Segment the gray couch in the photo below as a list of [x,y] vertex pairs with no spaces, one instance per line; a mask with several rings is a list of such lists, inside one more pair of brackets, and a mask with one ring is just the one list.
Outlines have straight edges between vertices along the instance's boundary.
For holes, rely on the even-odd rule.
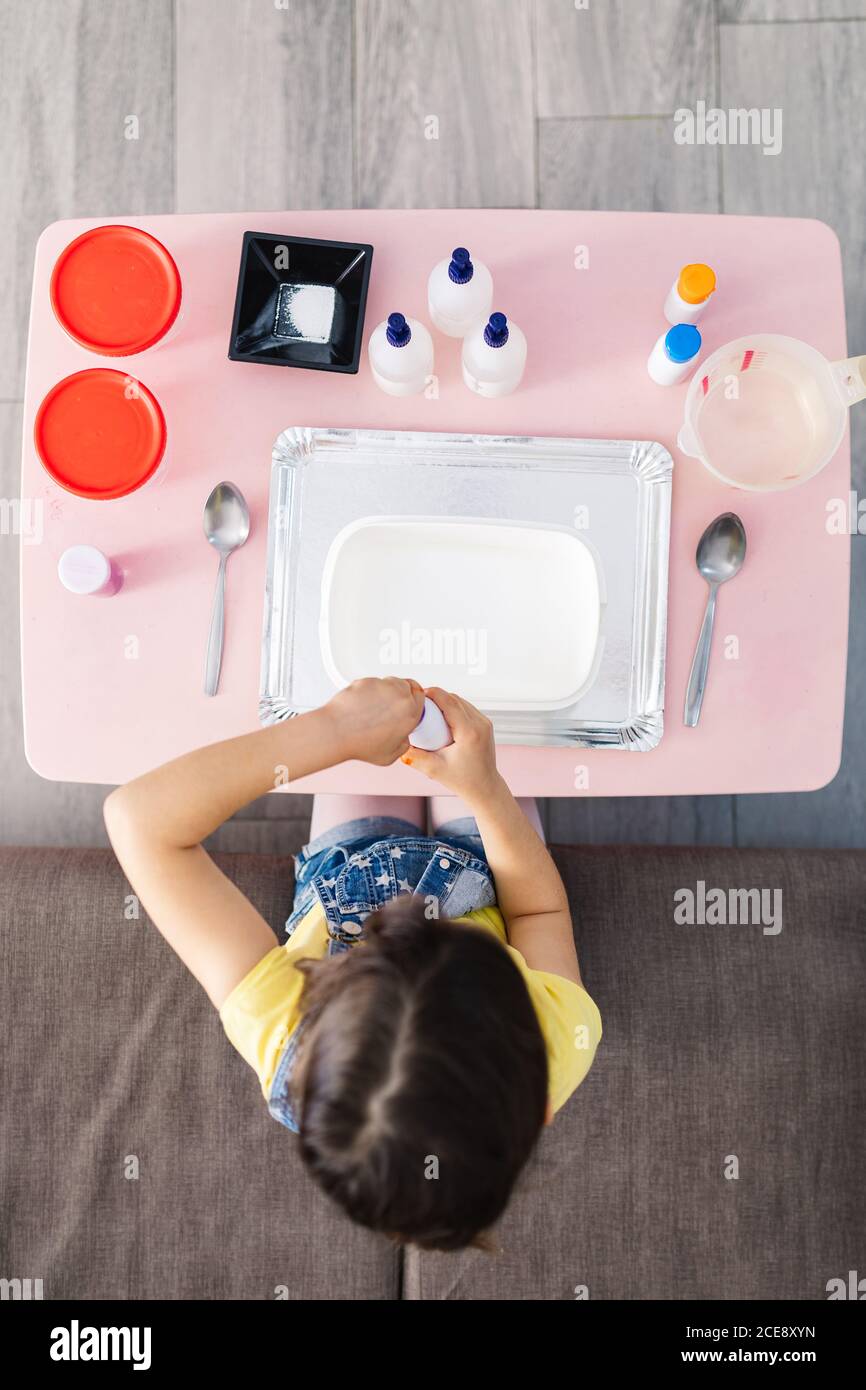
[[[60,1298],[291,1299],[572,1299],[580,1285],[595,1299],[826,1299],[826,1281],[866,1267],[863,1191],[866,1099],[866,853],[571,847],[553,851],[571,896],[585,980],[603,1012],[605,1035],[594,1069],[545,1137],[497,1234],[501,1252],[434,1255],[402,1250],[349,1224],[305,1176],[290,1135],[268,1117],[253,1074],[227,1044],[214,1010],[149,924],[125,916],[127,884],[108,851],[0,849],[3,1021],[0,1278],[42,1279],[44,1298]],[[687,926],[674,923],[674,893],[701,880],[712,886],[781,888],[785,923],[775,936],[756,926]],[[276,927],[286,918],[292,894],[291,859],[235,854],[220,862]]]

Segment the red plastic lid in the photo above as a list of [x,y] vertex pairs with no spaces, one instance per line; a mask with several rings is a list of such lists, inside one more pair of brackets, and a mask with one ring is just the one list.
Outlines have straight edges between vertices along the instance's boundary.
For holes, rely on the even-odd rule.
[[123,497],[143,485],[156,472],[165,452],[167,433],[163,413],[155,397],[143,384],[116,369],[94,368],[71,375],[57,384],[42,401],[34,425],[34,442],[45,468],[55,481],[72,493],[90,499],[105,500]]
[[105,355],[122,356],[136,354],[155,344],[169,329],[178,315],[181,301],[181,281],[175,262],[162,244],[147,232],[123,225],[94,227],[71,242],[59,256],[51,276],[50,293],[52,307],[62,327],[85,348]]

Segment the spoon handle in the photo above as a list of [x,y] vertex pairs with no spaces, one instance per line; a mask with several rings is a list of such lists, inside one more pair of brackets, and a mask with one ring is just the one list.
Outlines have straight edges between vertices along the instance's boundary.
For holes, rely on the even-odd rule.
[[706,608],[693,660],[685,699],[684,722],[687,727],[695,727],[699,721],[706,683],[711,649],[716,603],[717,585],[710,585]]
[[227,554],[221,556],[213,604],[207,650],[204,689],[205,695],[214,696],[217,692],[222,658],[224,634],[224,615],[225,581]]

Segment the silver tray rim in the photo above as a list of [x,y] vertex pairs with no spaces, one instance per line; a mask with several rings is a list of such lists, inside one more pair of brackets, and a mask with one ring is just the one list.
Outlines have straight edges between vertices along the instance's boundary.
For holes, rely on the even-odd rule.
[[526,435],[501,435],[292,425],[279,434],[273,445],[269,503],[267,560],[261,655],[259,721],[269,726],[304,713],[280,694],[281,672],[278,654],[284,647],[291,618],[288,603],[275,612],[274,593],[287,593],[293,543],[277,545],[278,534],[289,515],[294,535],[298,520],[291,503],[295,476],[322,448],[349,451],[357,448],[359,439],[385,453],[409,448],[448,452],[442,463],[492,468],[514,461],[529,467],[541,459],[548,468],[576,471],[634,474],[639,486],[637,552],[642,561],[637,577],[632,649],[645,657],[632,671],[637,681],[637,712],[627,723],[575,719],[569,728],[538,729],[537,713],[492,714],[498,743],[541,747],[612,748],[641,753],[657,748],[663,737],[669,555],[673,460],[669,450],[657,441]]

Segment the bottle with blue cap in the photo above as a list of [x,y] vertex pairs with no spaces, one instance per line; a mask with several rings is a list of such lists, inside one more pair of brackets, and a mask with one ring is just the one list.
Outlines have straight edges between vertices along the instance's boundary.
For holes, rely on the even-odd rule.
[[490,313],[493,297],[493,280],[486,264],[472,258],[466,247],[456,247],[450,257],[439,262],[431,272],[428,282],[428,309],[430,318],[436,328],[448,336],[462,338],[480,322],[485,321]]
[[680,323],[675,325],[660,336],[653,348],[647,363],[647,370],[652,380],[660,385],[672,385],[682,381],[693,371],[702,343],[701,334],[693,324]]
[[371,370],[376,384],[386,393],[395,396],[406,396],[421,393],[433,376],[434,353],[431,335],[423,324],[398,312],[394,312],[375,328],[369,340],[368,351]]
[[501,397],[515,390],[523,376],[527,353],[526,339],[521,329],[502,312],[493,312],[487,322],[479,325],[468,334],[464,340],[462,355],[462,365],[465,384],[478,394],[487,397]]

